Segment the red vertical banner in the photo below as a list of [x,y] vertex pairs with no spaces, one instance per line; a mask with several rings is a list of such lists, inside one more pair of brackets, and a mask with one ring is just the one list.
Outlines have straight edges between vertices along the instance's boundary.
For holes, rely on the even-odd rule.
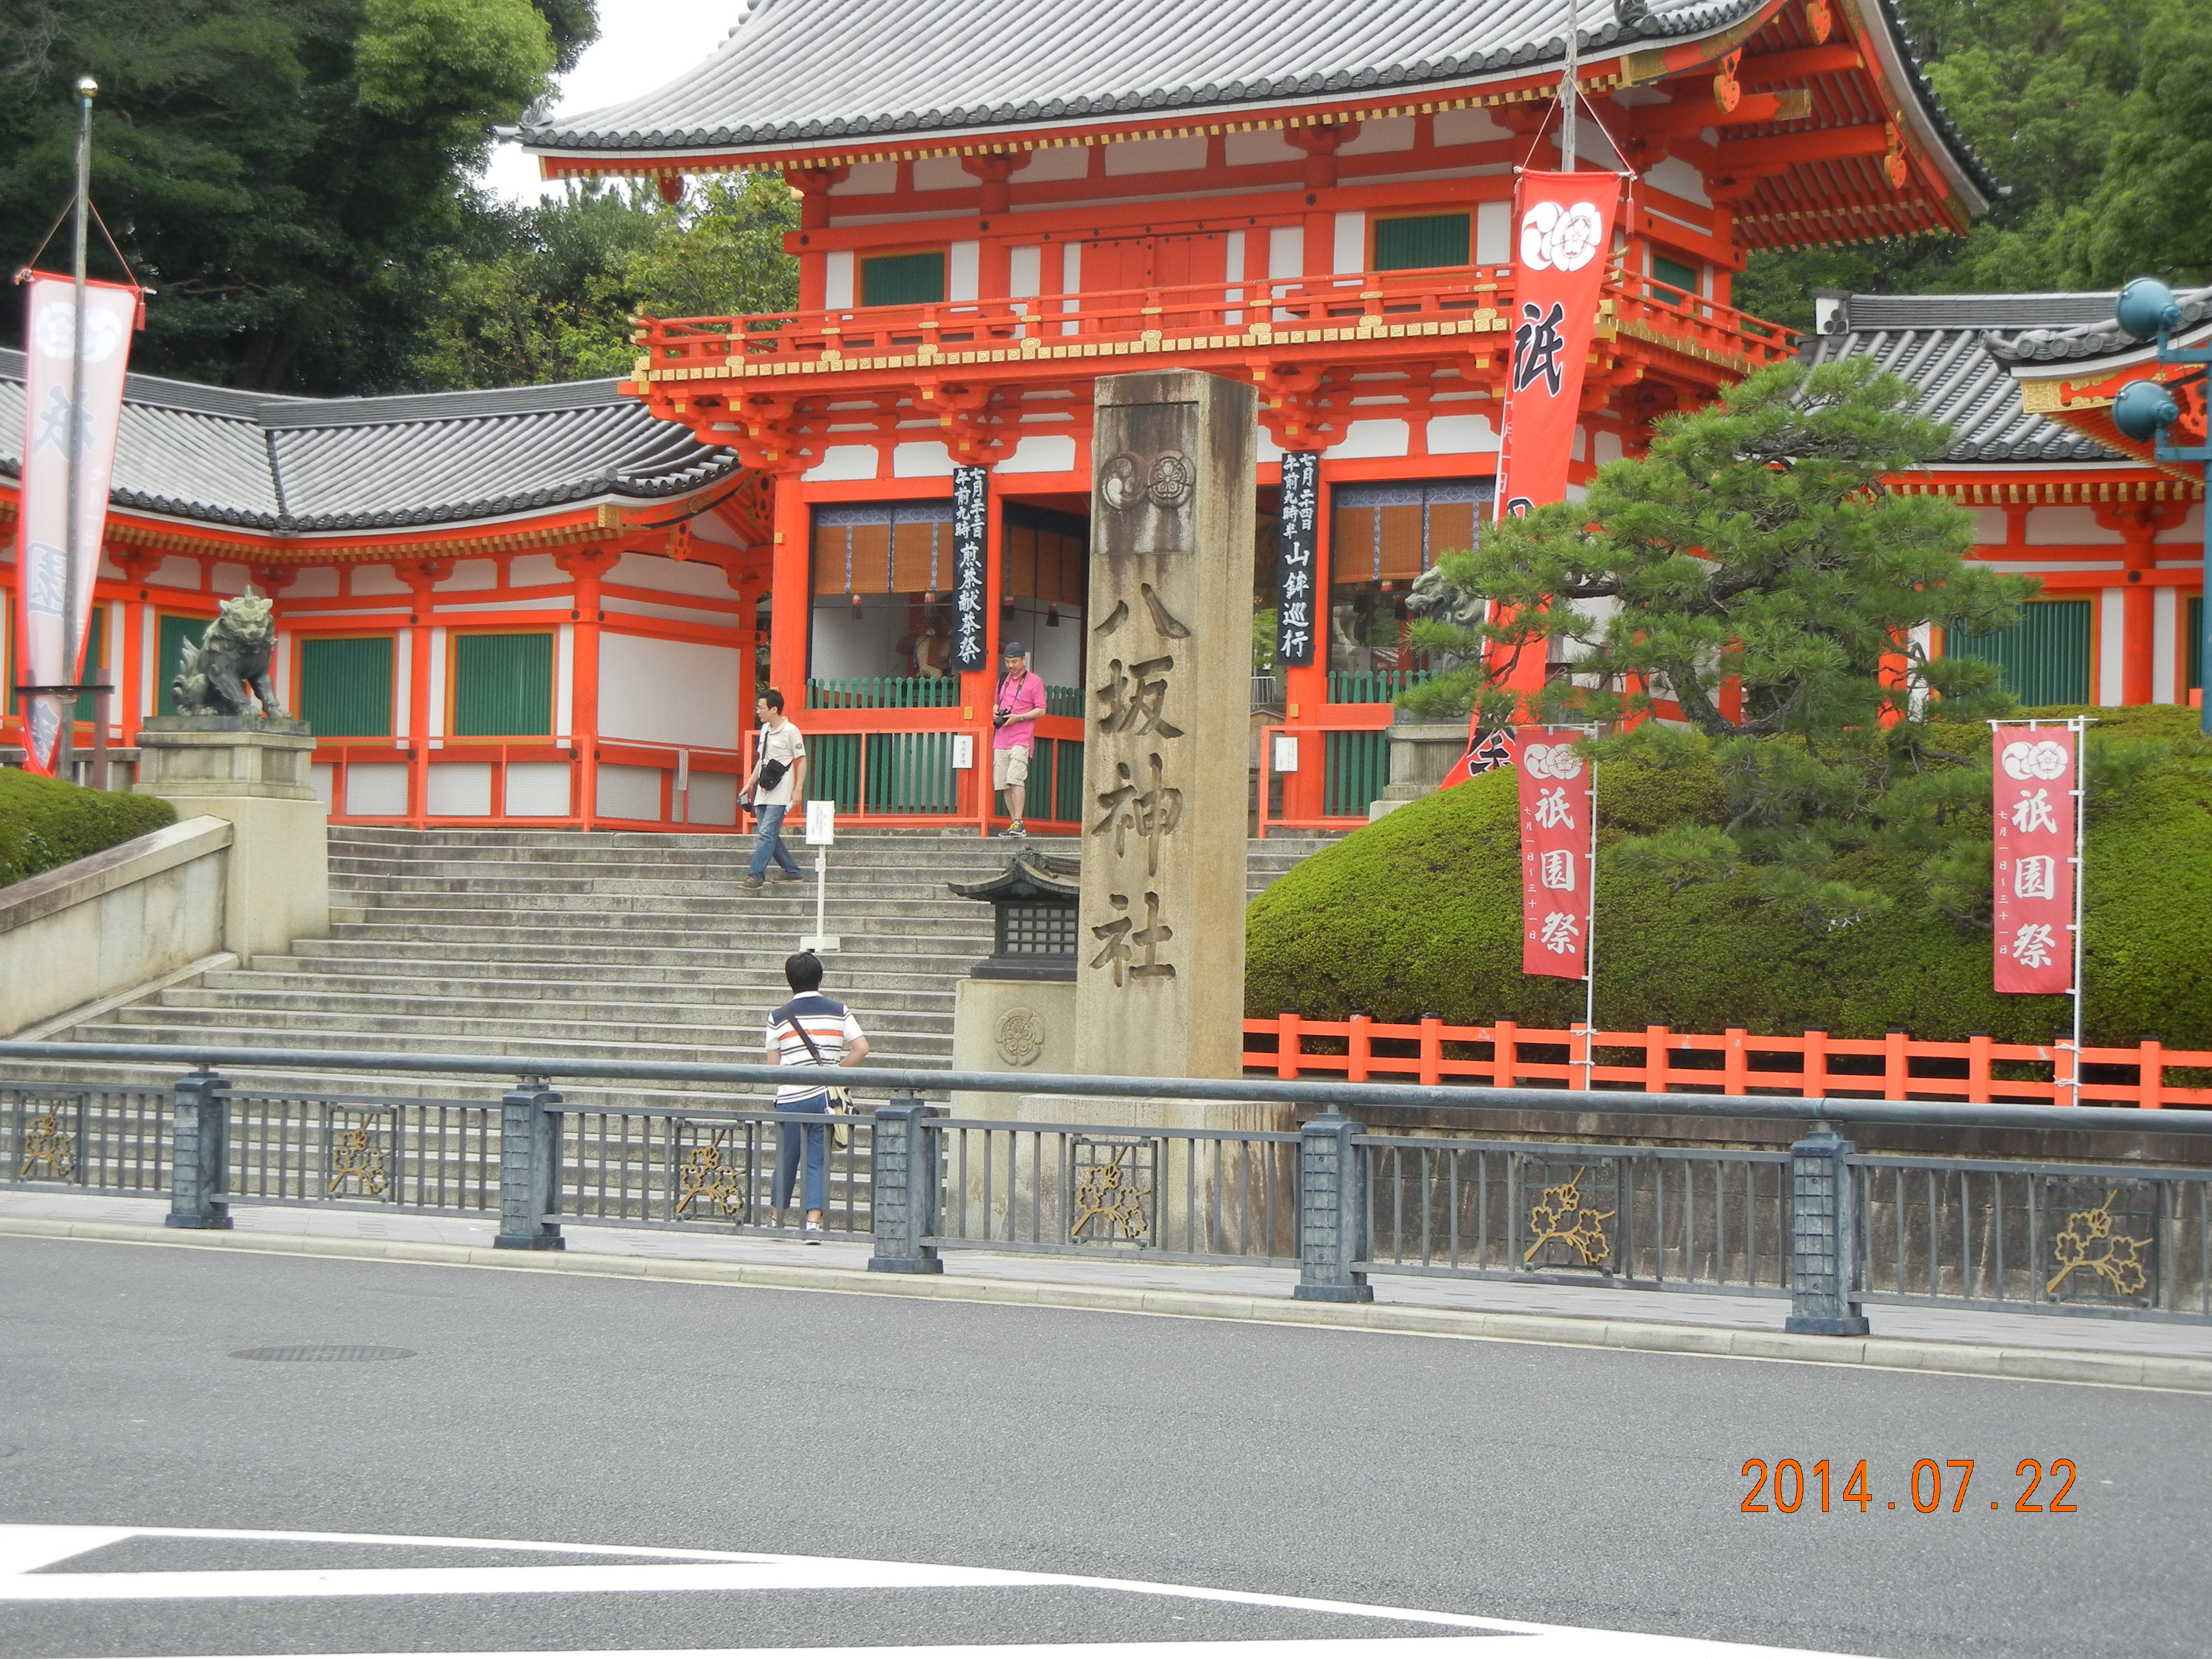
[[1523,974],[1582,979],[1589,973],[1594,883],[1592,773],[1588,760],[1574,745],[1587,734],[1580,728],[1532,727],[1516,732],[1524,920]]
[[[88,283],[82,337],[83,406],[73,407],[77,330],[73,283],[67,278],[36,273],[27,283],[25,422],[18,549],[21,683],[46,685],[77,684],[97,574],[124,390],[129,343],[139,303],[137,289],[104,283]],[[70,697],[45,696],[25,699],[25,769],[49,774]],[[71,587],[67,550],[72,512],[76,531],[73,617],[69,614]],[[73,432],[77,447],[77,498],[70,501],[70,454]],[[74,637],[76,660],[67,660],[66,641]]]
[[1995,897],[1994,989],[2001,994],[2067,994],[2075,990],[2078,812],[2080,808],[2079,733],[2065,726],[2039,727],[1999,726],[1994,734]]
[[1516,185],[1517,238],[1512,343],[1502,417],[1497,491],[1498,513],[1523,516],[1534,507],[1565,500],[1584,375],[1620,191],[1620,179],[1613,173],[1521,172]]

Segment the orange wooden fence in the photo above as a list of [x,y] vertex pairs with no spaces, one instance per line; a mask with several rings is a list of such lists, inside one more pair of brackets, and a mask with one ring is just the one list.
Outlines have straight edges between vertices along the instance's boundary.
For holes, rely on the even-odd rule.
[[1283,1078],[1629,1090],[1650,1093],[1681,1092],[2212,1109],[2212,1087],[2185,1087],[2166,1080],[2170,1068],[2212,1073],[2212,1052],[2172,1051],[2150,1042],[2131,1048],[2083,1048],[2078,1058],[2067,1041],[2043,1045],[2001,1042],[1983,1036],[1951,1042],[1916,1040],[1899,1031],[1878,1039],[1844,1039],[1811,1030],[1801,1036],[1756,1036],[1735,1028],[1719,1035],[1684,1034],[1660,1025],[1633,1031],[1537,1029],[1504,1022],[1482,1026],[1451,1026],[1435,1018],[1405,1024],[1379,1023],[1364,1016],[1329,1022],[1289,1014],[1244,1022],[1246,1072]]

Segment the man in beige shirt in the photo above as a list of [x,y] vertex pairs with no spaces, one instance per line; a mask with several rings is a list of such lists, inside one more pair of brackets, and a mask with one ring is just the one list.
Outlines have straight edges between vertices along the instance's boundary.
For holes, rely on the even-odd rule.
[[801,732],[785,715],[785,699],[781,692],[770,688],[757,699],[757,715],[762,723],[755,766],[744,781],[757,814],[757,841],[749,871],[740,884],[748,890],[760,890],[772,856],[778,866],[778,880],[799,881],[803,874],[781,839],[781,828],[790,810],[804,804],[808,759]]

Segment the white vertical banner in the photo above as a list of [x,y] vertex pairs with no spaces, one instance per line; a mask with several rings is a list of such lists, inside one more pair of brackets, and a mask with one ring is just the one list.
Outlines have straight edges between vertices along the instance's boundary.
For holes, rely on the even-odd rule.
[[[26,409],[18,557],[21,588],[19,683],[55,686],[77,684],[98,571],[131,332],[140,303],[136,289],[114,283],[88,282],[82,338],[82,407],[73,406],[77,330],[73,282],[67,278],[37,273],[27,282]],[[26,769],[50,775],[62,721],[73,699],[57,695],[25,699]],[[75,512],[74,617],[66,614],[72,589],[67,555],[71,510]],[[77,452],[76,501],[70,503],[69,484],[73,432]],[[78,660],[64,660],[67,640],[73,635]]]

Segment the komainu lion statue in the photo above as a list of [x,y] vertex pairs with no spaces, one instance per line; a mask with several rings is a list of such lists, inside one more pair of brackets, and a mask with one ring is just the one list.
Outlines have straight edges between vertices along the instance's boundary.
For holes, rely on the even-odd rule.
[[1408,590],[1405,605],[1407,611],[1466,630],[1479,627],[1486,618],[1487,602],[1482,596],[1456,587],[1447,581],[1440,564],[1424,571]]
[[179,673],[171,684],[173,705],[179,714],[237,715],[250,713],[249,695],[258,702],[263,718],[284,717],[270,674],[275,644],[271,599],[251,594],[226,600],[198,644],[185,643]]

